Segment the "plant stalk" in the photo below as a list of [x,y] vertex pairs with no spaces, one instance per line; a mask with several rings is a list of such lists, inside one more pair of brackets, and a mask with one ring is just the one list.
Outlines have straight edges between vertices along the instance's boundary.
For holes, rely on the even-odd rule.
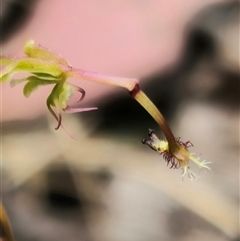
[[136,79],[132,78],[125,78],[113,77],[96,73],[95,72],[87,71],[79,69],[71,68],[72,69],[68,71],[68,76],[79,78],[96,82],[103,84],[106,84],[121,87],[128,89],[130,91],[134,89],[135,85],[136,85],[140,82]]
[[131,96],[132,97],[148,112],[159,125],[163,132],[169,144],[169,146],[170,150],[172,145],[172,147],[174,146],[175,148],[175,142],[176,144],[175,138],[170,129],[166,121],[161,113],[153,103],[143,91],[141,90],[139,85],[137,84],[136,84],[133,90],[129,92]]

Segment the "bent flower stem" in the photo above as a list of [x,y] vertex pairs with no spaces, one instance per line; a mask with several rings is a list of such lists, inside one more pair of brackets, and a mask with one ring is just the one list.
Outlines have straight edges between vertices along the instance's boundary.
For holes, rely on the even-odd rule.
[[[166,140],[160,140],[153,130],[149,130],[149,139],[144,139],[142,143],[147,145],[152,149],[162,154],[170,168],[182,168],[182,177],[187,176],[192,179],[199,179],[191,170],[189,166],[189,161],[193,162],[200,168],[211,170],[208,166],[211,162],[204,161],[200,162],[198,158],[194,157],[188,150],[193,144],[189,141],[185,143],[180,140],[180,138],[175,138],[169,126],[161,113],[144,92],[140,88],[138,80],[133,78],[123,78],[108,76],[89,71],[78,69],[71,66],[59,55],[39,45],[35,45],[33,40],[26,42],[24,49],[25,56],[21,58],[11,58],[4,56],[0,56],[0,64],[2,68],[0,74],[0,82],[6,82],[10,81],[10,85],[13,86],[26,82],[23,91],[25,97],[29,97],[38,87],[49,85],[54,86],[46,101],[47,107],[57,122],[57,129],[62,128],[69,135],[73,138],[62,124],[62,112],[68,113],[72,113],[95,110],[97,109],[96,107],[84,108],[76,108],[68,106],[68,102],[75,91],[79,92],[81,96],[78,102],[84,99],[85,95],[85,90],[78,86],[68,83],[67,79],[71,77],[124,88],[128,90],[130,95],[152,116],[164,133]],[[29,76],[23,79],[14,79],[13,76],[20,72],[29,74]]]
[[190,153],[188,149],[193,146],[190,141],[186,142],[182,142],[179,138],[175,138],[171,130],[166,121],[161,113],[148,97],[145,94],[140,88],[137,84],[134,89],[130,91],[130,95],[148,112],[159,125],[163,132],[167,140],[160,140],[157,136],[154,131],[150,129],[148,134],[149,138],[147,139],[143,139],[141,143],[148,145],[152,150],[156,151],[161,154],[169,166],[170,163],[170,168],[182,168],[182,177],[187,175],[191,180],[200,178],[189,168],[189,161],[193,162],[200,168],[204,168],[210,170],[207,164],[211,163],[206,161],[201,162]]

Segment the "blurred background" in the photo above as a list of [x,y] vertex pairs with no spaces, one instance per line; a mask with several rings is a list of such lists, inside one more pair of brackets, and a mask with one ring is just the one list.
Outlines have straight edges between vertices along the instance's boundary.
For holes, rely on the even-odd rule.
[[75,67],[114,76],[139,78],[141,87],[164,114],[176,137],[180,136],[183,141],[191,141],[194,145],[192,152],[211,162],[211,172],[196,172],[201,178],[196,182],[181,178],[181,170],[170,170],[161,156],[141,144],[141,140],[147,136],[148,128],[154,129],[159,137],[164,137],[160,129],[143,108],[132,99],[125,90],[74,79],[71,81],[86,90],[87,96],[78,106],[84,107],[98,106],[99,110],[64,116],[64,124],[79,140],[71,140],[62,130],[54,131],[56,124],[44,105],[50,89],[44,86],[26,100],[22,93],[22,86],[11,88],[5,84],[1,86],[1,198],[9,216],[13,231],[17,241],[57,241],[62,240],[77,241],[207,241],[239,241],[239,53],[239,1],[204,0],[200,1],[182,0],[131,1],[127,0],[102,1],[24,0],[1,0],[0,10],[1,29],[0,33],[1,55],[22,56],[24,43],[30,39],[58,53]]

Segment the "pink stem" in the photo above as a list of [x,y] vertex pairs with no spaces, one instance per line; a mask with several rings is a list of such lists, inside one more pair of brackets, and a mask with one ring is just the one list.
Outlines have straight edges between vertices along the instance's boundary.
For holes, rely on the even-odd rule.
[[127,89],[130,91],[132,91],[136,85],[137,84],[139,83],[138,79],[130,78],[125,78],[113,77],[100,74],[93,72],[83,70],[79,69],[72,68],[67,71],[68,72],[68,76],[84,79],[94,81],[100,83],[105,84],[122,87]]
[[75,108],[67,106],[65,109],[63,109],[64,112],[69,113],[75,113],[89,111],[99,109],[97,107],[83,108]]

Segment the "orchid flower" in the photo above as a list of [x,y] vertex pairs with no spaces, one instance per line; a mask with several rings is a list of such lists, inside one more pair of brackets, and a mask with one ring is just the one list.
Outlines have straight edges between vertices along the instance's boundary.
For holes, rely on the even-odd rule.
[[[47,107],[57,122],[57,127],[54,129],[59,129],[60,126],[72,137],[62,124],[62,111],[69,113],[73,113],[94,110],[98,109],[96,107],[86,108],[73,108],[68,106],[68,101],[75,91],[79,92],[81,95],[79,102],[85,97],[85,91],[80,87],[74,85],[67,82],[67,78],[72,77],[85,79],[97,82],[120,86],[131,89],[131,86],[134,86],[137,80],[133,79],[128,79],[118,78],[101,75],[88,71],[73,68],[61,57],[55,53],[39,45],[35,45],[33,40],[31,40],[26,43],[24,50],[25,56],[21,58],[10,58],[5,56],[0,58],[0,64],[5,67],[0,74],[0,82],[6,82],[10,80],[10,85],[13,86],[25,82],[25,85],[23,91],[25,97],[29,97],[33,91],[35,91],[38,87],[46,85],[53,85],[53,88],[47,100]],[[18,79],[13,79],[14,75],[21,72],[24,73],[30,73],[29,77]]]
[[[71,77],[83,79],[100,83],[122,87],[128,90],[131,97],[135,99],[154,119],[162,130],[167,140],[160,140],[153,130],[149,130],[149,139],[144,139],[142,142],[161,154],[168,164],[171,164],[171,168],[182,168],[182,177],[186,175],[192,179],[198,179],[197,175],[193,173],[189,166],[189,161],[193,162],[200,168],[211,169],[207,166],[210,162],[204,161],[200,162],[198,158],[194,157],[188,150],[192,145],[189,141],[185,143],[180,140],[180,138],[175,138],[161,113],[140,88],[138,79],[122,78],[114,77],[103,75],[93,72],[74,68],[69,65],[63,58],[56,54],[39,45],[35,45],[33,41],[28,41],[24,48],[25,57],[19,58],[0,57],[0,64],[5,67],[1,72],[0,77],[0,81],[5,82],[10,80],[10,84],[14,86],[23,82],[27,82],[24,87],[23,92],[26,97],[29,97],[34,90],[41,86],[48,85],[53,85],[53,88],[47,100],[47,107],[57,122],[57,130],[60,126],[67,132],[65,128],[62,124],[62,112],[71,113],[94,110],[98,108],[94,107],[88,108],[72,108],[68,106],[68,101],[75,91],[81,93],[80,102],[85,96],[85,91],[80,87],[74,85],[67,82],[67,79]],[[14,74],[24,72],[30,73],[29,77],[22,79],[13,79]]]

